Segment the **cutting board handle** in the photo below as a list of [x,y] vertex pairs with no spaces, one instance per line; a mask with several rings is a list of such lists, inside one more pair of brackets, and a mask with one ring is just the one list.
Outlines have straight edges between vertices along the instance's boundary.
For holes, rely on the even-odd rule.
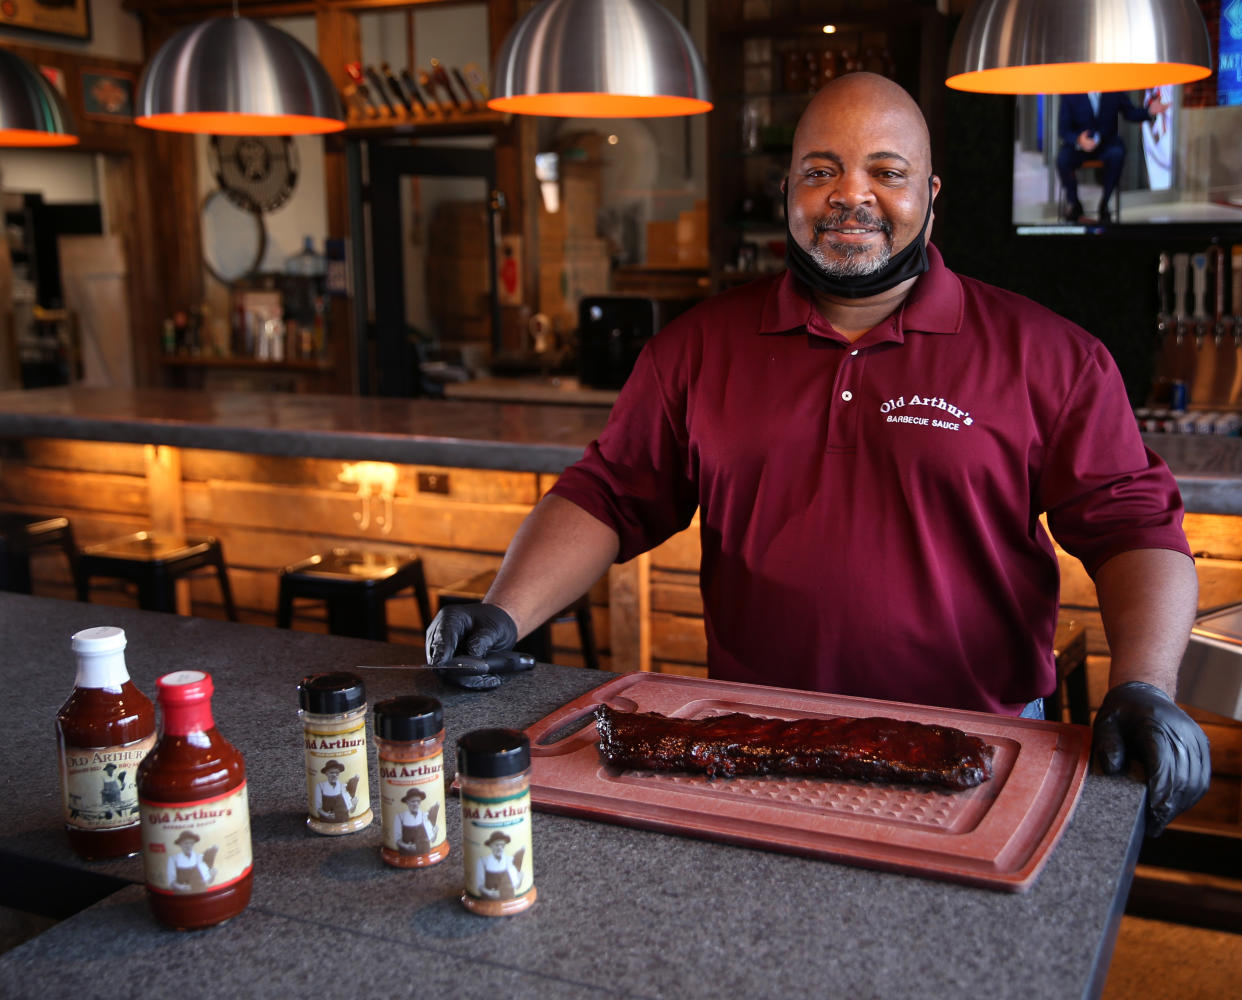
[[592,700],[585,703],[580,699],[564,706],[544,719],[526,732],[531,742],[531,752],[533,756],[555,756],[575,751],[599,739],[594,724],[594,712],[599,702]]

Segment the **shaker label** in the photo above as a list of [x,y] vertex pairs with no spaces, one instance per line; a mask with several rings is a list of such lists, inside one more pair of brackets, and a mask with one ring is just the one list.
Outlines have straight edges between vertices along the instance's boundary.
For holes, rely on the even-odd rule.
[[63,746],[61,752],[62,797],[65,822],[72,828],[92,831],[117,829],[135,826],[140,820],[136,777],[138,766],[154,745],[157,736],[153,733],[146,738],[125,745],[97,748]]
[[141,800],[144,878],[150,890],[174,895],[203,893],[220,889],[240,880],[252,869],[252,856],[247,787],[246,783],[216,798],[173,804]]
[[370,810],[366,731],[366,719],[361,717],[356,727],[346,731],[322,732],[306,727],[304,735],[308,815],[313,819],[329,823],[344,823]]
[[470,798],[463,792],[461,799],[463,856],[465,869],[465,887],[467,895],[482,900],[509,900],[525,893],[534,885],[532,850],[530,794],[527,789],[516,795],[499,798]]
[[382,820],[384,846],[400,854],[423,855],[446,840],[445,801],[442,752],[416,761],[394,761],[379,757]]

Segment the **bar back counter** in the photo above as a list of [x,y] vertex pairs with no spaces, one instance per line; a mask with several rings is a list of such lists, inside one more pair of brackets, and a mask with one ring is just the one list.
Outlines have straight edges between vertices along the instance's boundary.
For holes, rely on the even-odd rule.
[[[493,726],[523,728],[615,675],[545,664],[489,693],[445,688],[433,673],[403,668],[411,647],[0,593],[6,703],[15,710],[0,751],[11,788],[0,843],[0,904],[68,917],[0,958],[2,996],[262,997],[405,994],[555,998],[776,996],[1069,998],[1099,995],[1139,847],[1143,785],[1132,778],[1088,775],[1076,811],[1047,865],[1027,893],[1010,893],[536,812],[532,855],[539,901],[527,913],[505,918],[476,917],[461,906],[460,810],[454,795],[446,801],[450,857],[428,870],[397,870],[381,863],[379,823],[342,838],[307,831],[301,726],[295,686],[304,674],[362,666],[370,702],[407,693],[430,694],[444,702],[447,776],[455,773],[455,740],[470,729]],[[72,632],[100,624],[125,628],[130,675],[145,693],[154,694],[156,677],[178,669],[205,670],[215,682],[214,711],[219,730],[246,756],[256,874],[252,902],[241,915],[211,930],[175,933],[156,924],[146,906],[139,859],[86,864],[70,852],[62,828],[53,719],[73,683]]]

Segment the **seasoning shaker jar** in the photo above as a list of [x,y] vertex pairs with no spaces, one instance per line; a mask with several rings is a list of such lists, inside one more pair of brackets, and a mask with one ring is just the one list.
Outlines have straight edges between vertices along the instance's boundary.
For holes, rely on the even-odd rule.
[[58,712],[56,719],[64,822],[70,845],[84,859],[91,860],[138,855],[143,848],[136,776],[138,767],[156,742],[155,706],[131,681],[125,662],[126,635],[120,627],[102,626],[76,632],[70,639],[78,663],[73,691]]
[[533,875],[531,806],[529,790],[530,739],[517,730],[496,728],[471,731],[460,738],[457,745],[457,763],[462,815],[462,838],[465,886],[461,901],[471,911],[488,917],[517,914],[534,904],[537,895]]
[[374,706],[373,728],[380,775],[381,819],[383,830],[381,857],[389,865],[403,868],[428,866],[441,861],[450,851],[446,830],[443,752],[443,710],[439,701],[430,697],[411,695],[381,701]]
[[304,676],[298,687],[304,742],[308,816],[306,825],[315,832],[328,835],[343,835],[363,829],[372,822],[373,814],[370,804],[366,728],[367,710],[365,688],[362,679],[346,671]]

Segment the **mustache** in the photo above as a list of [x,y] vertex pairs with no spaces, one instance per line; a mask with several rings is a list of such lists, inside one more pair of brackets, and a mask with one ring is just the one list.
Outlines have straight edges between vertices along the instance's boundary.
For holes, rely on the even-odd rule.
[[814,224],[814,235],[819,236],[840,228],[854,226],[878,229],[888,237],[892,237],[893,229],[891,222],[874,214],[863,206],[851,211],[839,211],[816,220]]

